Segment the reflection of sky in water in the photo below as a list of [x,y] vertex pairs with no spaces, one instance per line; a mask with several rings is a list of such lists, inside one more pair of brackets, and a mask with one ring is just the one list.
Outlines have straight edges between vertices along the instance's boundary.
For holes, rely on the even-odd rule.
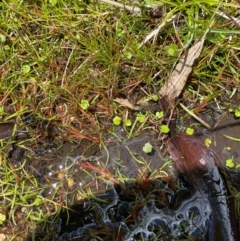
[[159,210],[155,205],[155,195],[150,196],[143,206],[138,210],[137,217],[137,222],[128,224],[129,216],[135,205],[138,205],[138,201],[130,202],[122,201],[115,190],[114,188],[106,194],[99,196],[102,200],[113,199],[109,204],[99,204],[87,201],[83,205],[88,214],[87,215],[82,213],[79,219],[87,220],[89,216],[91,221],[87,223],[85,221],[85,226],[79,227],[73,231],[68,233],[64,233],[57,241],[61,241],[66,238],[69,239],[77,237],[86,239],[87,240],[92,240],[89,234],[89,230],[95,230],[95,234],[98,235],[98,230],[102,230],[102,227],[125,232],[123,240],[127,241],[142,240],[162,240],[161,238],[179,239],[193,237],[204,237],[208,231],[208,227],[211,222],[210,220],[211,210],[208,198],[197,192],[191,197],[182,202],[180,206],[176,209],[163,208]]
[[156,230],[159,230],[170,238],[170,237],[176,239],[184,236],[187,237],[203,237],[206,233],[208,228],[208,224],[210,220],[211,209],[207,198],[202,196],[203,195],[197,192],[190,198],[184,201],[178,209],[173,211],[165,208],[160,210],[155,207],[155,203],[154,198],[149,201],[140,211],[138,215],[139,217],[139,224],[130,233],[125,236],[125,241],[129,241],[136,240],[132,237],[139,235],[149,239],[150,238],[157,237],[159,238],[161,234],[156,234]]

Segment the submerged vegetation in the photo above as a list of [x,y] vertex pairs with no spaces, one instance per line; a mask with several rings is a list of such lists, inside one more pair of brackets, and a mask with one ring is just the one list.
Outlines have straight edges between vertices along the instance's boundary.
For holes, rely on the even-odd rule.
[[[118,1],[122,8],[112,5],[111,1],[48,0],[38,1],[3,0],[0,4],[1,15],[0,42],[0,123],[10,123],[0,130],[0,146],[1,150],[0,169],[0,240],[53,240],[58,237],[60,229],[59,213],[64,209],[66,213],[70,212],[72,203],[88,200],[102,202],[99,194],[114,187],[123,190],[126,183],[135,187],[131,189],[131,201],[151,200],[151,194],[161,192],[155,189],[150,193],[145,192],[155,182],[162,182],[169,174],[164,168],[171,162],[167,156],[162,166],[153,167],[143,158],[135,158],[134,153],[129,150],[139,169],[134,176],[124,172],[124,168],[131,168],[118,161],[117,167],[108,166],[109,156],[107,145],[115,140],[130,139],[139,135],[145,131],[157,133],[161,142],[169,131],[169,120],[164,119],[164,114],[160,107],[157,93],[166,81],[181,56],[187,53],[190,47],[208,31],[202,52],[193,69],[178,101],[183,102],[187,109],[184,113],[177,103],[172,103],[172,110],[182,121],[191,114],[207,113],[210,127],[214,125],[215,116],[224,112],[239,117],[239,104],[234,103],[239,99],[240,39],[240,6],[238,1],[199,0],[191,1],[173,1],[169,0],[157,1]],[[233,186],[229,188],[235,198],[236,208],[240,214],[239,190]],[[87,154],[92,147],[96,150],[105,150],[107,154],[102,158]],[[155,150],[151,143],[142,144],[142,150],[149,155]],[[65,154],[57,152],[68,142],[73,144]],[[72,146],[84,143],[81,153],[75,153]],[[187,132],[194,133],[195,124],[188,127]],[[166,188],[161,184],[155,188],[162,189]],[[174,191],[179,188],[175,182]],[[132,216],[129,222],[138,217]],[[78,157],[71,158],[72,154]]]

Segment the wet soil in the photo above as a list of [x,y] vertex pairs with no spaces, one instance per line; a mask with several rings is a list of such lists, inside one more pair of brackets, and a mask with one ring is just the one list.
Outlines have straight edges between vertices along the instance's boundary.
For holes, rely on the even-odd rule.
[[[34,148],[34,161],[31,162],[31,165],[45,175],[55,170],[60,169],[71,159],[84,162],[85,161],[90,161],[91,163],[99,165],[101,162],[101,167],[112,171],[112,175],[117,169],[125,176],[134,178],[139,174],[139,170],[144,167],[149,166],[149,169],[156,170],[162,167],[165,162],[169,160],[169,157],[164,148],[163,142],[159,133],[148,131],[136,137],[126,138],[123,131],[120,127],[115,129],[116,135],[107,134],[104,142],[106,146],[100,146],[84,140],[77,142],[62,142],[61,144],[53,142],[50,140],[41,145],[41,144]],[[203,128],[197,129],[196,134],[203,142],[208,137],[211,141],[210,148],[214,151],[220,162],[218,167],[223,169],[228,173],[233,173],[237,174],[240,170],[240,165],[238,169],[240,162],[240,141],[231,140],[225,136],[229,136],[240,140],[240,125],[239,120],[235,118],[233,114],[229,115],[224,114],[224,116],[219,124],[214,131],[209,131]],[[153,151],[148,154],[144,152],[142,148],[148,141],[153,147]],[[169,174],[169,170],[173,175],[177,173],[174,164],[169,164],[165,169]],[[235,166],[232,168],[226,167],[226,159],[233,158]],[[81,177],[77,177],[76,181],[80,181]],[[51,168],[48,167],[50,164]]]
[[[122,175],[134,178],[138,175],[140,170],[142,170],[147,166],[152,170],[159,170],[169,159],[162,149],[162,142],[159,137],[158,133],[150,132],[139,135],[128,140],[121,134],[121,130],[118,130],[118,137],[107,136],[105,149],[99,150],[88,156],[92,161],[94,160],[100,163],[105,163],[104,168],[109,169],[114,176],[116,170],[120,171]],[[161,230],[166,229],[165,224],[159,224],[160,220],[155,216],[161,216],[162,220],[165,218],[170,226],[168,232],[172,233],[176,232],[176,228],[180,230],[179,226],[184,225],[180,221],[169,217],[176,216],[185,216],[182,220],[188,227],[190,224],[190,217],[185,217],[186,213],[190,213],[190,209],[201,215],[193,219],[200,220],[198,224],[204,232],[200,234],[196,229],[192,237],[203,237],[199,240],[210,240],[214,237],[218,237],[218,241],[226,239],[223,237],[219,237],[215,234],[211,234],[205,235],[208,233],[207,228],[211,211],[208,202],[199,194],[190,195],[187,190],[189,184],[183,184],[185,191],[177,194],[172,190],[174,198],[176,199],[174,204],[167,204],[170,214],[164,213],[163,209],[159,209],[155,206],[156,199],[151,199],[152,205],[142,207],[138,214],[139,216],[143,211],[145,217],[154,226],[161,226]],[[225,115],[218,127],[212,132],[201,129],[200,139],[204,140],[208,137],[211,141],[211,148],[218,157],[219,163],[219,167],[222,171],[228,188],[233,186],[236,192],[240,192],[240,173],[237,167],[240,162],[239,155],[239,143],[225,137],[230,136],[238,138],[239,129],[238,122],[233,115]],[[155,237],[156,233],[149,233],[149,223],[142,223],[141,218],[139,218],[137,226],[128,233],[123,240],[143,240]],[[178,171],[173,164],[169,164],[162,170],[170,174],[173,178],[177,176]],[[153,152],[147,155],[142,149],[146,142],[150,142],[153,146]],[[226,166],[226,159],[233,158],[235,165],[234,169]],[[235,226],[239,231],[239,219],[238,215],[233,215],[232,219]],[[176,234],[173,238],[184,239],[187,232],[185,229],[184,232]],[[120,198],[121,192],[117,192],[116,199],[119,200],[119,205],[127,200]],[[69,232],[68,228],[64,229],[65,234],[74,237],[73,233]],[[80,146],[74,150],[79,156],[80,152]],[[144,231],[139,231],[139,225],[145,227]],[[178,206],[178,209],[169,208],[172,205]],[[231,202],[236,204],[237,200],[232,198]],[[110,185],[102,187],[108,189],[113,186]],[[237,193],[229,193],[229,195],[237,195]],[[81,181],[78,176],[75,180]],[[231,208],[232,212],[235,211],[234,207]],[[112,235],[108,240],[112,240]],[[79,205],[76,210],[79,211]],[[80,233],[84,230],[78,230]],[[141,190],[137,191],[142,194]],[[182,181],[181,177],[178,181]],[[144,197],[149,201],[149,198]],[[89,183],[89,179],[86,183]]]
[[[170,188],[171,198],[167,197],[168,201],[164,208],[169,207],[168,211],[164,211],[163,206],[159,207],[159,203],[148,193],[143,195],[141,188],[137,191],[142,197],[142,205],[137,215],[139,220],[137,225],[127,236],[125,233],[126,240],[145,240],[143,236],[150,235],[154,235],[149,230],[149,226],[140,217],[142,212],[152,221],[151,226],[161,226],[166,231],[166,224],[162,225],[157,216],[161,215],[165,217],[165,221],[170,225],[170,232],[176,232],[176,227],[179,228],[180,222],[171,217],[172,214],[186,217],[183,220],[188,221],[183,225],[189,225],[190,219],[187,220],[186,213],[191,209],[204,214],[194,218],[200,218],[199,224],[205,231],[210,213],[208,203],[201,197],[197,194],[192,195],[188,189],[189,187],[184,177],[178,177],[178,171],[173,163],[170,163],[163,168],[162,167],[170,158],[163,148],[163,142],[159,133],[149,131],[138,136],[127,139],[120,127],[115,129],[116,135],[106,134],[105,139],[105,146],[100,146],[84,140],[76,142],[69,142],[49,139],[28,149],[18,148],[18,139],[14,144],[10,150],[8,149],[10,161],[17,165],[22,162],[20,160],[24,155],[28,157],[27,169],[37,177],[41,185],[50,184],[43,195],[48,196],[53,195],[57,186],[62,185],[62,190],[67,194],[65,202],[71,203],[72,207],[78,203],[75,210],[78,213],[82,210],[88,218],[95,215],[83,208],[86,204],[77,193],[77,190],[82,189],[86,190],[90,187],[100,193],[108,195],[106,190],[113,190],[109,196],[111,201],[103,209],[100,205],[98,210],[105,210],[105,217],[109,215],[109,210],[117,215],[116,207],[117,203],[116,200],[120,200],[118,206],[121,210],[122,206],[127,205],[127,213],[136,204],[133,198],[128,199],[123,195],[122,186],[116,186],[113,178],[121,173],[122,177],[132,178],[132,186],[139,174],[144,172],[150,174],[155,170],[160,170],[169,174],[177,182],[183,183],[182,187],[185,191],[176,192],[174,188]],[[198,135],[203,141],[208,137],[211,141],[210,147],[219,158],[219,168],[224,174],[227,187],[236,192],[228,194],[237,196],[240,191],[240,172],[238,166],[240,163],[240,143],[225,137],[229,136],[240,139],[239,124],[239,120],[234,118],[233,114],[229,115],[225,114],[218,126],[213,132],[207,131],[202,128],[197,130]],[[107,183],[98,179],[107,169],[112,176]],[[153,145],[153,151],[147,155],[141,148],[148,142]],[[63,224],[60,233],[68,233],[75,237],[72,233],[74,229]],[[226,159],[233,158],[235,166],[232,168],[226,167]],[[13,125],[5,126],[4,129],[9,128],[3,132],[6,138],[5,133],[10,136]],[[233,218],[238,230],[239,228],[239,218],[236,212]],[[138,235],[137,231],[141,225],[145,225],[145,231]],[[181,233],[180,233],[173,238],[187,238]],[[94,223],[91,229],[99,229],[100,227]],[[68,181],[63,184],[63,178],[67,176]],[[235,197],[232,202],[236,204],[238,200]],[[137,239],[130,239],[130,233]],[[127,215],[123,214],[123,220],[127,219]],[[104,220],[101,224],[108,227]],[[114,228],[119,230],[119,224]],[[178,225],[172,226],[176,221]],[[93,206],[93,201],[88,205]],[[159,182],[164,181],[160,177]],[[62,217],[64,223],[64,211]],[[84,221],[80,217],[80,223]],[[116,216],[117,223],[120,222]],[[175,209],[171,209],[174,205]],[[219,241],[224,240],[220,238]]]

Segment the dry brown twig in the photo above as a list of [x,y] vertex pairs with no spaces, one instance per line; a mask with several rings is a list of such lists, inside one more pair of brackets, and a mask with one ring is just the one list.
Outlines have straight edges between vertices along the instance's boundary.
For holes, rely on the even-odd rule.
[[184,87],[188,77],[192,70],[193,65],[195,60],[199,57],[202,51],[203,45],[205,41],[205,35],[202,39],[192,46],[184,56],[179,59],[178,63],[172,72],[170,76],[163,86],[162,87],[159,92],[160,97],[166,97],[170,103],[176,99],[180,94],[182,91]]

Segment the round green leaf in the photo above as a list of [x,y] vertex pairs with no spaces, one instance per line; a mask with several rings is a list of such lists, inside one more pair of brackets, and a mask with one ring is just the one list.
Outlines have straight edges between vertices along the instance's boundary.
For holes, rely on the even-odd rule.
[[142,114],[138,114],[136,118],[137,121],[141,123],[142,123],[146,120],[146,116]]
[[211,139],[207,138],[206,138],[204,142],[205,146],[208,147],[209,147],[211,143]]
[[23,73],[25,74],[29,73],[31,69],[29,65],[23,65],[22,68],[21,68]]
[[57,4],[57,0],[49,0],[49,3],[53,6],[55,6]]
[[0,214],[0,224],[2,224],[6,219],[6,215],[1,213]]
[[164,114],[163,111],[158,111],[158,113],[157,111],[155,115],[157,119],[161,119],[162,118]]
[[130,119],[126,119],[125,122],[125,126],[129,126],[128,127],[132,125],[132,123]]
[[233,161],[233,159],[227,159],[226,162],[226,166],[230,168],[233,168],[235,165]]
[[0,42],[4,43],[6,40],[6,36],[1,34],[0,35]]
[[240,105],[235,111],[235,115],[236,117],[240,117]]
[[124,57],[128,59],[128,60],[132,59],[132,55],[133,56],[130,52],[125,52],[124,55]]
[[157,95],[153,95],[152,94],[151,99],[156,102],[157,100],[158,102],[158,96]]
[[161,125],[160,128],[160,132],[165,134],[169,133],[170,130],[168,126],[166,125]]
[[178,48],[179,47],[175,44],[170,44],[170,45],[167,52],[169,56],[174,56]]
[[113,119],[113,124],[117,126],[121,124],[122,118],[118,116],[115,116]]
[[42,199],[38,197],[36,198],[35,199],[33,204],[37,206],[38,206],[42,203]]
[[186,134],[190,135],[190,136],[194,134],[194,129],[189,127],[189,128],[186,129]]
[[86,110],[89,106],[89,104],[88,100],[81,100],[80,107],[81,105],[82,109]]
[[146,153],[151,153],[153,149],[152,145],[148,142],[147,144],[146,142],[142,150]]

